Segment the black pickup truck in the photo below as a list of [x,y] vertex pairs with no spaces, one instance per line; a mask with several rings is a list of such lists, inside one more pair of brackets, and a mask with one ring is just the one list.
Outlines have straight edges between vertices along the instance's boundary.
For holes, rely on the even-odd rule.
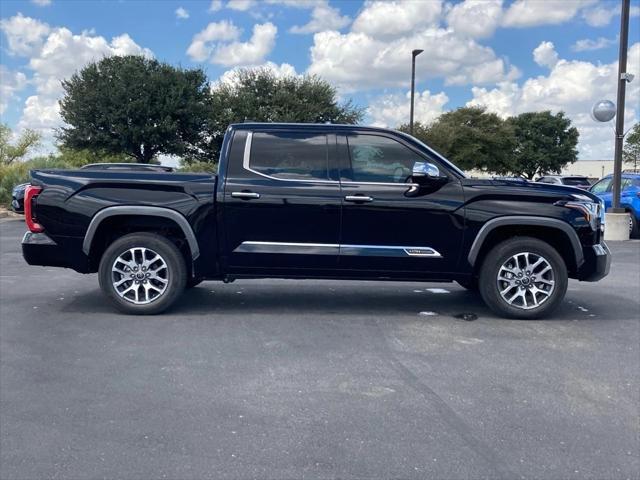
[[472,180],[442,156],[411,136],[386,129],[341,125],[243,123],[229,126],[224,139],[217,175],[88,169],[71,171],[35,170],[25,198],[27,231],[22,242],[24,259],[32,265],[69,267],[81,273],[98,272],[101,289],[124,313],[153,314],[167,309],[185,289],[205,280],[231,281],[244,278],[301,278],[456,282],[469,289],[478,290],[489,307],[502,316],[534,319],[548,314],[563,300],[569,278],[595,282],[609,273],[610,253],[603,239],[603,205],[595,195],[574,188],[504,180]]

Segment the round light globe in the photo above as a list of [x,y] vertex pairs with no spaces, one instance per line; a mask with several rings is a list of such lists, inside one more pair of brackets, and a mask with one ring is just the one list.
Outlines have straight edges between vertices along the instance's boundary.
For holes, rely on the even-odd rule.
[[616,107],[614,103],[608,100],[602,100],[597,102],[596,102],[592,108],[591,115],[593,119],[599,122],[607,122],[611,120],[615,117],[616,113]]

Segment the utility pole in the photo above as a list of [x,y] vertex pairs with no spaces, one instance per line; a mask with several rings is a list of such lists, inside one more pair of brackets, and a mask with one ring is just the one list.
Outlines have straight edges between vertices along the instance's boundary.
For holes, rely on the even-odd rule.
[[622,0],[621,23],[620,36],[617,95],[617,105],[615,135],[615,141],[612,207],[608,212],[615,213],[625,213],[620,207],[621,180],[622,164],[622,156],[624,133],[624,120],[625,102],[626,84],[628,80],[626,71],[627,63],[628,37],[629,22],[630,0]]
[[412,62],[411,85],[411,91],[410,120],[409,124],[410,134],[413,135],[414,115],[414,104],[415,82],[415,60],[418,55],[424,51],[420,49],[414,49],[412,52]]

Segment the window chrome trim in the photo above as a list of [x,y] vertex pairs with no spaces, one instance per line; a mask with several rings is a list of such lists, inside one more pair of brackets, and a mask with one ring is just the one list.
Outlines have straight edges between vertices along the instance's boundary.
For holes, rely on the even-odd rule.
[[[250,159],[252,142],[253,132],[248,130],[243,156],[243,168],[248,171],[260,176],[273,180],[287,182],[303,182],[323,184],[329,184],[336,185],[340,183],[335,180],[326,180],[304,179],[289,179],[274,177],[255,170],[250,167]],[[326,135],[326,133],[322,135]]]
[[312,243],[278,242],[256,241],[245,241],[233,250],[233,253],[259,253],[292,254],[329,255],[363,256],[406,257],[439,258],[444,258],[441,254],[433,248],[424,246],[397,246],[334,244]]
[[341,181],[341,185],[369,185],[392,186],[401,186],[407,188],[414,188],[419,187],[419,184],[413,183],[404,183],[382,182],[368,182],[346,181]]

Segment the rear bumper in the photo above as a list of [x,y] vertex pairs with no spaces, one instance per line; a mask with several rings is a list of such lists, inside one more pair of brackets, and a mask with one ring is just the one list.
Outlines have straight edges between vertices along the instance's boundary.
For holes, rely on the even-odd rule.
[[595,282],[607,276],[610,270],[611,260],[611,252],[604,241],[599,244],[594,245],[589,248],[584,248],[584,258],[585,260],[579,271],[578,280],[584,281]]
[[23,257],[29,265],[42,266],[50,266],[72,268],[77,271],[83,272],[84,261],[86,257],[80,252],[72,255],[68,248],[59,244],[52,239],[45,233],[40,233],[26,232],[22,241],[22,249]]

